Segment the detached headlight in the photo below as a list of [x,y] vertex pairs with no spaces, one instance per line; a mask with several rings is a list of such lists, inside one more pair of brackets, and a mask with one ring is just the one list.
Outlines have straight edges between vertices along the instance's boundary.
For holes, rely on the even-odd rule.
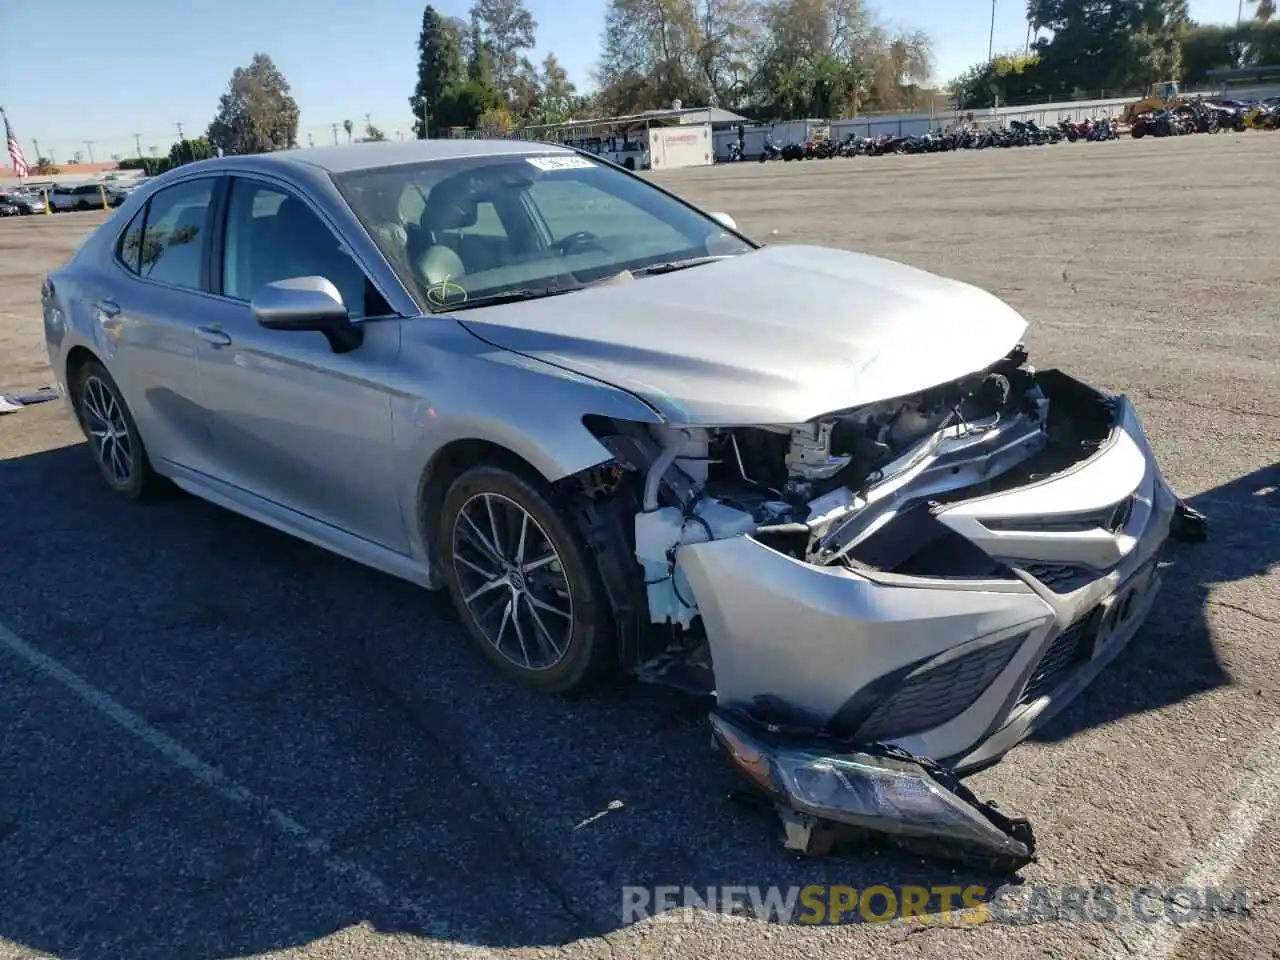
[[779,803],[809,817],[905,839],[928,840],[940,846],[936,851],[945,855],[948,848],[963,859],[975,855],[1016,869],[1034,859],[1034,837],[1027,821],[1008,818],[974,796],[951,772],[924,758],[917,758],[893,747],[873,747],[847,752],[806,744],[791,736],[760,729],[716,711],[710,717],[716,739],[738,768]]

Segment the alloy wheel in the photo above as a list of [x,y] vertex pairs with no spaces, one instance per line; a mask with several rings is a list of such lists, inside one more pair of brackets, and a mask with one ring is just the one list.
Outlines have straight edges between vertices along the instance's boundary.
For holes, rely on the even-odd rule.
[[81,402],[88,438],[95,458],[113,485],[120,487],[127,486],[133,478],[134,464],[134,449],[122,405],[111,388],[100,377],[90,376],[83,381]]
[[560,557],[550,537],[536,519],[516,501],[497,493],[477,493],[465,502],[455,517],[452,534],[452,557],[462,599],[475,623],[498,653],[518,668],[533,671],[550,670],[566,656],[573,630],[573,594]]

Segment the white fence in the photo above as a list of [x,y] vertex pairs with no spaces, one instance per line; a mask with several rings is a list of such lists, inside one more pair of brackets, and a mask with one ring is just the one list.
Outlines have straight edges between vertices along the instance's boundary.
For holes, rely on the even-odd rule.
[[[882,115],[826,121],[816,119],[791,121],[761,126],[751,125],[746,128],[744,155],[749,158],[758,156],[762,151],[766,136],[770,135],[779,147],[792,142],[802,143],[824,128],[833,139],[843,139],[852,134],[862,137],[895,136],[915,136],[953,124],[963,113],[955,111]],[[973,111],[975,123],[999,125],[1015,120],[1024,121],[1031,120],[1040,125],[1054,125],[1064,120],[1107,117],[1118,118],[1125,106],[1140,97],[1132,96],[1121,98],[1061,102],[1004,107]],[[738,137],[737,129],[729,128],[714,133],[716,160],[727,160],[730,146]]]

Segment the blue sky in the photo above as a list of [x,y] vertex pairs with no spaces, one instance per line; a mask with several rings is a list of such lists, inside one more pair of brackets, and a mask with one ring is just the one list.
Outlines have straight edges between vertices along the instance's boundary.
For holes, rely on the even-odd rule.
[[[52,11],[47,0],[0,0],[0,99],[30,160],[38,139],[42,153],[64,163],[76,150],[100,160],[136,154],[134,132],[147,152],[152,145],[166,153],[181,123],[188,134],[203,132],[235,66],[247,64],[255,51],[268,52],[289,80],[302,112],[299,142],[332,142],[332,125],[348,118],[359,126],[366,112],[390,136],[408,130],[412,120],[406,100],[415,82],[417,40],[423,0],[380,0],[366,5],[335,0],[221,0],[205,3],[143,0],[61,0]],[[926,31],[935,39],[938,81],[946,81],[987,54],[991,0],[870,0],[887,24]],[[598,58],[605,0],[525,0],[539,25],[537,54],[554,51],[575,83],[587,87]],[[1020,49],[1026,40],[1024,1],[996,0],[996,51]],[[1235,21],[1238,0],[1191,0],[1192,15],[1205,23]],[[445,14],[465,16],[471,0],[438,0],[435,7]]]

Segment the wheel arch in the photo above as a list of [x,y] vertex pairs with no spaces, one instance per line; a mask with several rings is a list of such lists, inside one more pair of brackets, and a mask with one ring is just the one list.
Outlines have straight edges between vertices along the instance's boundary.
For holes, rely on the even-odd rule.
[[64,379],[69,395],[73,400],[79,373],[87,363],[92,362],[102,363],[101,358],[89,348],[81,344],[75,344],[67,353],[64,363]]
[[481,465],[492,465],[502,467],[530,482],[551,491],[554,480],[514,449],[499,442],[478,437],[452,439],[436,451],[421,473],[414,506],[416,527],[426,554],[429,586],[437,590],[444,582],[439,567],[441,554],[439,521],[445,498],[451,485],[468,470]]

